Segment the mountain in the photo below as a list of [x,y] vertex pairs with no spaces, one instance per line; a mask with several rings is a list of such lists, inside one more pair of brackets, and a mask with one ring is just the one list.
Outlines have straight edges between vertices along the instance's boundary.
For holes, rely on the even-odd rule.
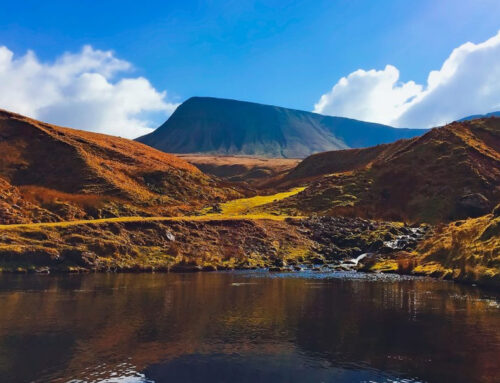
[[223,188],[192,165],[177,157],[156,150],[135,141],[99,134],[58,127],[5,111],[0,110],[0,216],[0,223],[16,223],[109,217],[129,215],[175,214],[193,209],[215,200],[238,194],[231,189]]
[[326,116],[314,113],[260,104],[233,100],[203,97],[193,97],[184,102],[163,125],[153,132],[136,140],[166,152],[175,153],[202,153],[224,155],[247,155],[267,157],[303,158],[313,153],[341,149],[366,147],[420,135],[426,131],[418,129],[398,129],[379,124],[364,122],[347,118]]
[[497,112],[486,113],[488,114],[478,114],[465,117],[457,121],[459,121],[459,122],[472,120],[475,119],[485,118],[492,117],[500,117],[500,111],[495,111]]
[[315,154],[302,161],[298,166],[279,181],[281,189],[304,184],[308,187],[298,194],[276,204],[271,208],[287,211],[293,214],[304,214],[343,215],[434,223],[478,216],[488,213],[500,200],[500,118],[487,118],[463,122],[456,122],[440,128],[435,128],[420,137],[365,149],[347,150]]

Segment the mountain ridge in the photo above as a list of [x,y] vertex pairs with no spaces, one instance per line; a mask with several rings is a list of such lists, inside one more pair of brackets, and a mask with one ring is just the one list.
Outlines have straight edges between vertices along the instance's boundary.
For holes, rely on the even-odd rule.
[[493,112],[482,114],[477,114],[464,117],[458,120],[458,122],[469,121],[469,120],[485,118],[494,117],[500,117],[500,111],[493,111]]

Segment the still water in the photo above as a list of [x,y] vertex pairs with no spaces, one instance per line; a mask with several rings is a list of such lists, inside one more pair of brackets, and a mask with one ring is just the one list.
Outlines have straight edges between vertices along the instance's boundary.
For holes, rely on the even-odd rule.
[[80,275],[0,275],[0,382],[117,382],[121,383],[166,382],[498,382],[500,378],[500,297],[495,293],[442,281],[347,273],[325,274],[308,273],[274,274],[263,272],[225,272],[189,274],[102,274]]

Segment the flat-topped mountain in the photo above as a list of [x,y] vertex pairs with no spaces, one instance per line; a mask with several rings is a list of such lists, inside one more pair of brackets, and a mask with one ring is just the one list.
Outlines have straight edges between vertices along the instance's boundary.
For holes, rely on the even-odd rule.
[[96,218],[129,215],[144,215],[173,214],[194,209],[204,204],[236,193],[230,189],[220,187],[215,181],[184,160],[134,141],[106,135],[59,127],[38,121],[16,114],[0,110],[0,207],[0,224]]
[[160,150],[171,153],[201,153],[223,155],[246,155],[267,157],[302,158],[314,153],[342,149],[367,147],[421,135],[426,130],[416,129],[399,129],[384,125],[339,117],[326,116],[314,113],[261,104],[233,100],[204,97],[193,97],[181,104],[167,121],[155,131],[136,140]]

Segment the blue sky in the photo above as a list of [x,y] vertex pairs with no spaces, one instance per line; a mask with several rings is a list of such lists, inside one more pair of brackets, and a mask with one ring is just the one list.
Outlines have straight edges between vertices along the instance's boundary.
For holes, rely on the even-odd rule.
[[65,52],[78,52],[85,44],[102,51],[113,50],[115,57],[133,64],[125,75],[146,77],[156,90],[168,92],[169,102],[176,103],[196,95],[232,98],[308,110],[313,110],[320,97],[331,90],[340,78],[360,69],[384,70],[388,63],[399,70],[398,81],[425,84],[430,71],[440,69],[453,50],[466,42],[480,43],[495,35],[500,28],[500,0],[461,0],[375,1],[371,0],[313,1],[113,1],[48,1],[11,1],[3,3],[0,15],[0,46],[5,46],[17,57],[24,55],[28,49],[33,50],[40,62],[51,62]]

